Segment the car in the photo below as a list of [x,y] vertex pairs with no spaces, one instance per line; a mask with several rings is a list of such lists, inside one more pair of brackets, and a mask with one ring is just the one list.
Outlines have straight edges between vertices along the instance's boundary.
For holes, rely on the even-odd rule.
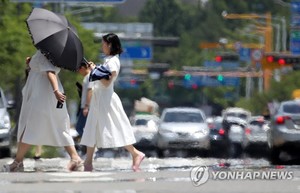
[[243,151],[243,146],[242,144],[245,137],[245,133],[244,132],[248,122],[251,116],[251,112],[245,109],[236,107],[229,107],[222,111],[223,125],[224,129],[228,130],[229,134],[229,138],[231,142],[231,157],[238,157],[242,155]]
[[222,123],[223,121],[222,117],[218,116],[216,117],[211,117],[207,119],[208,126],[210,130],[210,143],[211,147],[210,151],[210,155],[214,156],[223,157],[227,158],[230,154],[230,140],[228,134],[228,130],[227,130],[224,128]]
[[8,104],[6,97],[2,89],[0,87],[0,157],[10,157],[10,139],[11,121],[10,116],[8,112],[8,110],[10,107]]
[[259,153],[266,153],[268,149],[267,144],[267,132],[269,128],[268,121],[262,116],[254,116],[252,117],[251,117],[245,129],[245,137],[243,141],[243,148],[245,152],[253,154],[259,155]]
[[281,102],[275,112],[271,115],[269,128],[267,134],[268,145],[270,149],[270,160],[272,164],[277,164],[293,159],[293,157],[298,157],[299,152],[300,148],[300,100],[287,100]]
[[210,143],[209,130],[208,126],[204,112],[200,109],[192,107],[170,107],[163,110],[160,118],[160,122],[158,128],[157,145],[160,150],[160,156],[164,156],[164,151],[181,150],[192,150],[198,152],[202,151],[207,153],[210,148]]
[[132,119],[132,125],[134,132],[134,133],[136,140],[135,146],[139,149],[142,150],[155,150],[156,152],[157,144],[157,126],[159,121],[159,117],[157,115],[147,114],[136,114]]

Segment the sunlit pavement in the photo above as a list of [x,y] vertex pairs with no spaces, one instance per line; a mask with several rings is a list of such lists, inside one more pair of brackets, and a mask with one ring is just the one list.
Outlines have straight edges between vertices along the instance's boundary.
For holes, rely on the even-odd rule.
[[[0,193],[39,192],[49,192],[57,193],[61,192],[72,193],[117,193],[174,192],[259,192],[300,192],[300,178],[299,165],[287,166],[272,166],[266,159],[231,159],[227,160],[214,158],[178,158],[174,157],[162,159],[154,158],[146,158],[142,164],[141,168],[142,172],[132,172],[130,168],[131,164],[131,158],[97,158],[94,163],[94,172],[67,172],[66,167],[69,160],[65,158],[43,159],[39,162],[32,159],[26,159],[24,163],[25,169],[25,173],[1,173],[0,178]],[[283,171],[288,170],[293,172],[293,179],[285,180],[212,180],[211,178],[205,183],[199,186],[195,186],[192,182],[191,177],[191,169],[199,166],[207,166],[210,170],[235,171],[233,170],[248,171],[267,171],[271,170],[278,171]],[[0,159],[0,166],[7,163],[11,163],[12,159]]]

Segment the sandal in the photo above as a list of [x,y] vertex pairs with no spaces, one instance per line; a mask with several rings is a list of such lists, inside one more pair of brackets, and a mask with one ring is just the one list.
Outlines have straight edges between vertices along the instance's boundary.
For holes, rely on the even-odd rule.
[[24,172],[24,167],[23,162],[18,162],[15,160],[14,159],[13,163],[9,164],[3,166],[2,171],[5,172]]
[[84,171],[84,166],[82,160],[79,160],[71,159],[69,164],[68,166],[68,170],[71,171]]

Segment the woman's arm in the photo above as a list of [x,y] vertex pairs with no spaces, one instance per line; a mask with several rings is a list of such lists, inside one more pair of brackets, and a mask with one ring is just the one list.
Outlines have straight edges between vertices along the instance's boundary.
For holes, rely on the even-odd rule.
[[87,90],[86,103],[85,101],[85,106],[83,110],[83,115],[86,116],[87,116],[89,109],[91,99],[92,95],[92,88],[90,88]]
[[117,75],[116,72],[117,71],[113,71],[111,76],[110,76],[109,80],[103,79],[100,80],[105,87],[108,87],[111,83],[113,78]]
[[66,97],[60,90],[59,92],[58,86],[58,82],[57,77],[54,71],[47,71],[47,76],[53,89],[53,93],[55,94],[57,100],[63,103],[66,99]]

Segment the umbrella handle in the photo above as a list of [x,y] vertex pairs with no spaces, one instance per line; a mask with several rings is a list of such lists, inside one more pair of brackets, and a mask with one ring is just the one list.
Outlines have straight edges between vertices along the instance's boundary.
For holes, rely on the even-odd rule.
[[83,57],[83,62],[87,65],[89,65],[89,63],[85,57]]

